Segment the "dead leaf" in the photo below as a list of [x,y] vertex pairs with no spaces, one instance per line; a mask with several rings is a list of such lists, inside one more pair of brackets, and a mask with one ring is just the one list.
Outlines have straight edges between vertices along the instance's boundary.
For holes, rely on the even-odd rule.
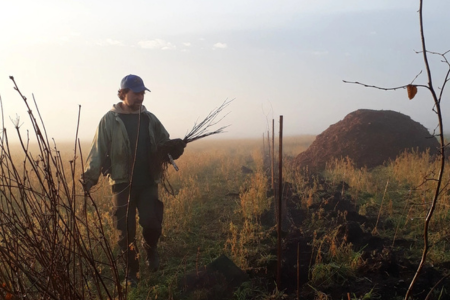
[[417,93],[417,86],[413,85],[409,84],[411,85],[408,85],[407,88],[408,97],[411,101],[414,98]]

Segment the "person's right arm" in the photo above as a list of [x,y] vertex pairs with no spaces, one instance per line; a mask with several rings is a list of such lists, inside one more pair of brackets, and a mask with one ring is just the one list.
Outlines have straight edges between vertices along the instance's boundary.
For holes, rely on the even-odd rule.
[[109,153],[110,141],[111,139],[109,127],[113,125],[108,121],[106,114],[101,120],[97,128],[96,133],[92,142],[91,148],[90,152],[86,161],[85,170],[83,174],[81,179],[83,183],[83,187],[85,191],[89,191],[91,187],[97,184],[101,171],[102,165],[106,160]]

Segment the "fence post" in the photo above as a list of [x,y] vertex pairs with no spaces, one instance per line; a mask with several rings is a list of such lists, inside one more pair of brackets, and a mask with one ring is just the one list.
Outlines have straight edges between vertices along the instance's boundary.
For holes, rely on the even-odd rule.
[[272,119],[272,142],[271,146],[272,150],[272,155],[270,159],[271,159],[271,176],[272,190],[275,191],[275,184],[274,173],[275,164],[274,139],[274,119]]
[[297,246],[297,300],[300,300],[300,244],[298,241]]
[[284,116],[280,115],[280,121],[279,144],[279,159],[278,194],[278,207],[277,230],[277,286],[279,290],[281,287],[281,258],[282,254],[281,243],[281,232],[282,210],[282,150],[283,142],[282,144],[283,134],[283,117]]
[[262,154],[263,152],[263,158],[265,155],[265,135],[263,131],[262,135],[263,147]]

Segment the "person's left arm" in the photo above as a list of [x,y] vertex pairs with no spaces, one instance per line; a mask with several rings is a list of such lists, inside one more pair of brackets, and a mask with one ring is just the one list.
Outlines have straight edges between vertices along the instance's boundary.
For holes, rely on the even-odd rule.
[[167,154],[171,155],[173,159],[178,159],[184,152],[184,148],[186,147],[186,143],[181,139],[172,139],[171,141],[169,134],[160,121],[155,117],[157,122],[155,124],[155,139],[157,146],[158,151],[164,160],[168,160]]

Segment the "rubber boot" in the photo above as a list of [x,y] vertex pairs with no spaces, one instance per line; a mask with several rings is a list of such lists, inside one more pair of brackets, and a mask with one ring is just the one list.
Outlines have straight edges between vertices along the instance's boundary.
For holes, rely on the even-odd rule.
[[146,259],[146,264],[150,272],[154,272],[158,270],[160,266],[160,263],[159,254],[156,246],[152,247],[148,247],[148,249],[146,249],[147,254]]
[[[122,269],[127,270],[125,278],[124,284],[134,288],[136,287],[139,281],[138,275],[139,271],[139,267],[138,252],[134,249],[130,249],[127,251],[122,251],[121,257],[121,261],[124,268]],[[127,259],[128,257],[128,261],[127,263]]]
[[158,270],[160,266],[160,260],[158,251],[157,246],[158,241],[161,234],[161,229],[148,229],[143,233],[144,238],[142,242],[143,247],[146,251],[146,264],[150,272],[154,272]]

